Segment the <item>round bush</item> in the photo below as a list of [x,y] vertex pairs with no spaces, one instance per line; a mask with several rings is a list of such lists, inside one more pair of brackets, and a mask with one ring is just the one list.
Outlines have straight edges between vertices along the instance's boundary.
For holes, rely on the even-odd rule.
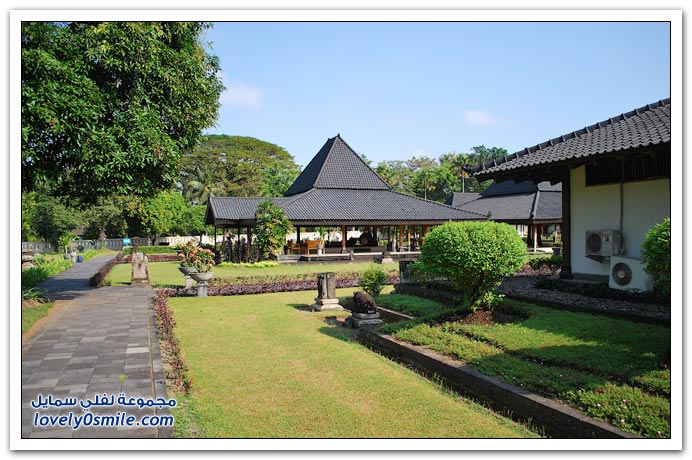
[[670,218],[666,218],[662,223],[656,225],[647,232],[641,251],[642,259],[646,264],[645,271],[652,276],[655,288],[660,290],[664,295],[670,295],[671,252],[670,245]]
[[514,272],[523,266],[527,253],[526,246],[517,231],[507,224],[494,222],[449,222],[432,230],[426,237],[419,262],[419,268],[431,276],[447,278],[454,289],[464,294],[471,308],[489,308],[493,299],[492,289],[500,283],[504,277]]
[[360,285],[364,291],[373,296],[378,296],[382,290],[384,285],[388,280],[386,273],[381,269],[375,266],[371,266],[363,272],[360,278]]

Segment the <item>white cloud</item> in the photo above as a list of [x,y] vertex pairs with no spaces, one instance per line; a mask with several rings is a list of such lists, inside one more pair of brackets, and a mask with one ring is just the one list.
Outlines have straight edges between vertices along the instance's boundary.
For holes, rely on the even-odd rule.
[[227,89],[221,94],[220,101],[222,105],[228,105],[242,107],[256,110],[261,108],[264,96],[262,91],[252,86],[246,84],[241,81],[235,81],[229,82],[225,75],[222,78]]
[[499,125],[500,122],[498,118],[488,112],[480,111],[466,110],[464,113],[464,120],[467,125],[481,127],[493,127]]

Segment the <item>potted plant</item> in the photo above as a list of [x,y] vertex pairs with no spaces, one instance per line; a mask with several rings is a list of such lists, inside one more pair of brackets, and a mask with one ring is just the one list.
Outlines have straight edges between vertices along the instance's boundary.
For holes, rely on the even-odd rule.
[[199,282],[205,282],[211,279],[213,275],[211,268],[215,265],[214,256],[215,258],[214,252],[209,249],[198,247],[196,247],[196,251],[193,257],[193,265],[197,271],[189,274],[195,280]]
[[559,255],[561,254],[562,244],[563,243],[559,242],[553,245],[553,252],[555,255]]
[[194,265],[196,257],[197,251],[197,245],[191,240],[186,243],[181,244],[177,249],[180,262],[179,271],[185,275],[190,275],[188,274],[198,271]]
[[59,247],[63,249],[63,255],[64,259],[70,259],[71,255],[70,255],[72,243],[74,236],[71,232],[67,232],[58,238],[58,243]]

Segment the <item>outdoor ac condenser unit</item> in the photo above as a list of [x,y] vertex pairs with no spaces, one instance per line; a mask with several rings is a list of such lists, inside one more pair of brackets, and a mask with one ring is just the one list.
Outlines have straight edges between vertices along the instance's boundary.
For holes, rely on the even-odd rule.
[[614,289],[629,290],[650,291],[652,287],[652,281],[650,277],[644,270],[645,264],[639,259],[622,256],[612,256],[610,260],[610,266],[609,287]]
[[586,257],[602,262],[605,258],[619,254],[622,249],[622,236],[621,232],[613,230],[603,230],[599,231],[586,231]]

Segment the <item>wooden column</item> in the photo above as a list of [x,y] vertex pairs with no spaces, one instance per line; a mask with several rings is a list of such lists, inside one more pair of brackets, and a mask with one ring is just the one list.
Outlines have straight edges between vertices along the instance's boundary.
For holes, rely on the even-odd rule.
[[296,237],[297,243],[300,243],[300,226],[296,227]]
[[537,249],[538,237],[538,233],[539,233],[538,229],[538,225],[534,224],[532,224],[533,232],[533,249],[534,253],[535,253]]
[[403,245],[403,225],[400,224],[398,227],[398,241],[397,250],[400,252]]
[[346,243],[347,237],[346,239],[347,234],[346,225],[342,225],[341,228],[341,232],[342,236],[341,243],[342,253],[345,253],[346,251]]
[[571,269],[571,170],[567,166],[562,178],[562,222],[561,226],[562,240],[562,266],[560,276],[563,279],[573,279],[573,275]]
[[408,250],[410,253],[411,249],[411,226],[409,225],[407,225],[407,240]]

